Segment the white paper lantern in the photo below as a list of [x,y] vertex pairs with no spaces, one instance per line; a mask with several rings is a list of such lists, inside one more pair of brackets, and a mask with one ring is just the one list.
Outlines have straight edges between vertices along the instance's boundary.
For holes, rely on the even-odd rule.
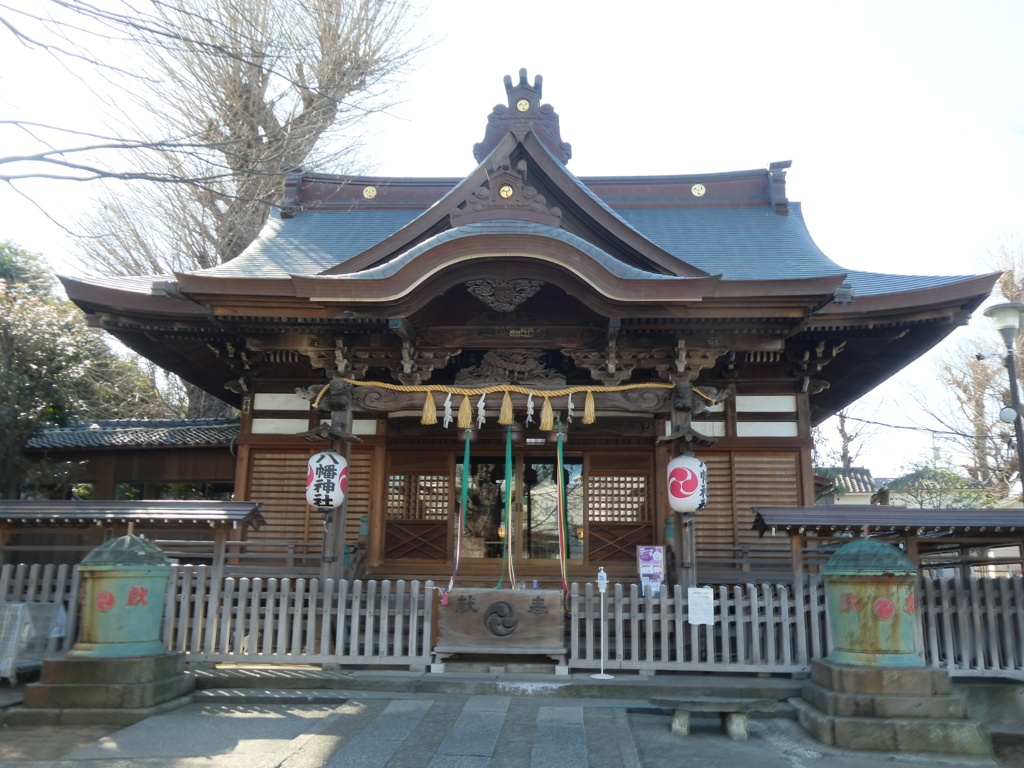
[[343,504],[347,492],[348,472],[348,463],[344,457],[334,451],[324,451],[309,457],[306,487],[306,498],[309,505],[320,508],[337,508]]
[[675,512],[697,512],[707,505],[707,466],[700,460],[691,454],[683,454],[670,461],[667,468],[668,492],[671,509]]

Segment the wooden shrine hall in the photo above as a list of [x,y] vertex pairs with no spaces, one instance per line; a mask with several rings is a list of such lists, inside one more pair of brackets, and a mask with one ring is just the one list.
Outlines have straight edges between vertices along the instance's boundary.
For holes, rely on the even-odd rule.
[[[99,326],[137,352],[241,410],[234,498],[261,502],[265,523],[248,540],[287,541],[319,558],[323,575],[341,575],[343,544],[355,540],[363,516],[367,577],[448,579],[456,559],[456,521],[463,517],[459,583],[492,586],[511,562],[520,581],[560,584],[560,534],[570,579],[590,581],[602,566],[613,581],[635,581],[638,545],[664,543],[668,517],[666,466],[676,453],[694,451],[708,466],[708,505],[670,528],[682,579],[747,581],[739,553],[755,551],[758,573],[790,573],[789,543],[782,537],[761,539],[753,528],[754,506],[806,506],[814,503],[811,428],[889,377],[962,325],[988,294],[997,276],[894,276],[848,269],[831,261],[812,241],[798,204],[786,198],[786,161],[755,170],[693,175],[576,178],[568,168],[573,149],[562,139],[558,116],[523,72],[505,80],[506,101],[490,112],[468,176],[448,178],[377,178],[295,172],[286,179],[283,200],[254,244],[233,261],[202,271],[132,278],[63,278],[69,297]],[[347,500],[321,524],[321,513],[304,501],[308,456],[332,445],[349,459]]]

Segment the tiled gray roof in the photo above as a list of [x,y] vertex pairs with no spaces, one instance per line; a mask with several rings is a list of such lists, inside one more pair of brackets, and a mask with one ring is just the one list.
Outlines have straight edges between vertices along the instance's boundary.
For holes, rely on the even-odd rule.
[[221,418],[217,419],[172,420],[103,420],[75,422],[67,426],[47,429],[29,440],[27,447],[31,449],[52,450],[84,448],[226,446],[239,434],[239,418]]
[[873,494],[876,489],[875,484],[869,469],[856,467],[845,469],[841,467],[815,467],[814,474],[834,479],[836,488],[845,488],[846,493]]
[[204,276],[234,278],[240,277],[285,279],[292,274],[313,275],[346,261],[393,234],[423,212],[415,209],[387,210],[360,209],[349,211],[303,211],[288,219],[271,217],[257,239],[241,255],[226,263],[201,272]]
[[[808,278],[848,273],[848,281],[859,297],[934,287],[957,282],[969,276],[907,276],[848,270],[829,259],[817,246],[806,227],[799,202],[789,202],[789,216],[778,216],[771,206],[612,207],[601,201],[580,181],[581,187],[610,212],[674,257],[712,275],[722,274],[724,280],[762,280]],[[286,220],[272,216],[258,238],[238,258],[200,273],[206,276],[286,279],[290,275],[314,275],[343,263],[402,228],[427,209],[377,209],[361,207],[353,210],[301,211]]]

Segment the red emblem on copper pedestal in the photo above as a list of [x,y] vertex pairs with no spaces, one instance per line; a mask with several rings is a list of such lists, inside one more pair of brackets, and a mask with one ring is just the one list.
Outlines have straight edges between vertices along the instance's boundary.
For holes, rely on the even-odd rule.
[[890,620],[894,615],[896,611],[896,607],[892,601],[886,598],[878,598],[873,605],[873,612],[876,617],[883,621]]
[[110,591],[102,591],[97,594],[94,601],[97,610],[104,612],[112,608],[115,602],[115,597]]

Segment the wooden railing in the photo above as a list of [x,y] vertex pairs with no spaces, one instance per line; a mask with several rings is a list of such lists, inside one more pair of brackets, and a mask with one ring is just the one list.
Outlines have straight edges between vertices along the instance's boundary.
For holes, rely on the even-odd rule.
[[[308,663],[328,665],[391,665],[422,669],[431,661],[435,590],[432,581],[321,581],[317,579],[227,578],[213,586],[207,566],[174,566],[168,586],[163,635],[168,650],[184,651],[192,662]],[[572,584],[570,594],[569,665],[577,670],[600,667],[602,630],[607,635],[606,669],[657,671],[803,672],[813,659],[826,657],[832,645],[822,582],[810,576],[802,585],[770,584],[715,587],[713,625],[690,625],[685,590],[668,586],[657,596],[640,596],[635,585],[612,584],[605,598],[605,620],[600,619],[600,596],[594,584]],[[953,676],[990,676],[1024,680],[1024,577],[959,580],[922,579],[917,596],[917,648],[928,665],[947,668]],[[58,653],[69,648],[76,634],[78,570],[67,566],[0,566],[0,602],[62,603],[67,615],[65,639],[52,650]]]

